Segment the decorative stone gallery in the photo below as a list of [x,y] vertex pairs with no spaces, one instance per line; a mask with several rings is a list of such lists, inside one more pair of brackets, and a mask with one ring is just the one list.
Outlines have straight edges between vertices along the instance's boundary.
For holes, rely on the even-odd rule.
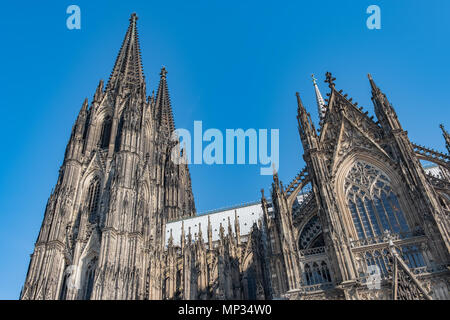
[[[108,83],[100,82],[90,103],[85,100],[74,124],[56,186],[50,196],[20,299],[375,299],[449,299],[449,270],[450,156],[412,143],[403,129],[391,103],[369,76],[377,122],[335,86],[335,78],[328,72],[326,78],[330,91],[324,100],[314,79],[313,83],[320,117],[318,131],[297,93],[297,117],[306,165],[286,188],[274,172],[270,200],[262,193],[261,202],[249,204],[197,216],[194,203],[188,166],[169,161],[172,148],[181,148],[169,138],[175,129],[167,81],[167,71],[163,67],[157,93],[147,97],[136,24],[137,16],[133,14]],[[450,152],[450,136],[442,126],[448,152]],[[424,166],[423,161],[432,162],[433,166]]]

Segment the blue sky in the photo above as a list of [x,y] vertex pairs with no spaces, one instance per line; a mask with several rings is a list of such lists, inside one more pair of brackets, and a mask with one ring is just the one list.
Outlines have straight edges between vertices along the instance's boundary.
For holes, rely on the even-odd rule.
[[[0,161],[0,299],[17,299],[24,281],[31,253],[42,221],[46,202],[55,183],[73,123],[85,97],[91,100],[99,80],[108,78],[127,27],[129,15],[137,11],[143,64],[149,90],[157,87],[161,65],[165,65],[168,71],[168,80],[177,127],[192,129],[194,120],[202,120],[204,129],[255,128],[280,129],[280,177],[287,185],[304,165],[297,128],[295,91],[300,91],[304,102],[315,120],[317,115],[310,73],[316,73],[323,95],[329,90],[323,82],[325,72],[330,70],[337,79],[336,85],[373,115],[373,108],[366,74],[370,72],[393,104],[404,127],[413,141],[443,151],[445,147],[438,125],[442,122],[450,128],[447,94],[449,85],[450,1],[423,1],[402,0],[390,1],[234,1],[199,0],[187,1],[76,1],[4,2],[0,11],[2,49],[0,53],[1,73],[0,82],[2,119],[0,129],[2,155]],[[259,165],[209,166],[191,166],[194,197],[199,212],[259,199],[261,187],[269,191],[271,176],[259,176]],[[366,8],[373,3],[381,7],[382,30],[366,29]],[[81,30],[67,30],[66,25],[66,7],[75,3],[81,7]]]

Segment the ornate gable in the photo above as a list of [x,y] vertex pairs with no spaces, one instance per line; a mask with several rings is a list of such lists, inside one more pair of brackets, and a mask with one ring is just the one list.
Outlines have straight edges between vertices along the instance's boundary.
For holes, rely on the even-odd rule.
[[320,136],[320,144],[326,155],[328,167],[332,173],[344,157],[353,150],[357,149],[362,150],[374,151],[389,158],[388,154],[379,143],[382,138],[382,133],[381,129],[366,113],[361,112],[362,108],[357,109],[357,103],[354,104],[341,91],[336,91],[333,84],[330,97]]
[[83,170],[82,174],[85,175],[86,173],[97,172],[104,172],[106,171],[105,158],[101,151],[99,150],[95,150],[92,154],[90,159],[89,159],[87,167]]

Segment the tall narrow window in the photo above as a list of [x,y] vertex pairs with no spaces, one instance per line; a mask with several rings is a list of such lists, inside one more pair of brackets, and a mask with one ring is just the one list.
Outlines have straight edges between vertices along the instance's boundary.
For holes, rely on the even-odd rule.
[[104,120],[102,127],[101,136],[101,140],[100,142],[101,148],[107,148],[109,144],[110,140],[111,130],[112,124],[112,120],[110,116],[107,116]]
[[115,142],[115,151],[119,151],[120,149],[121,140],[123,128],[123,123],[124,121],[123,116],[122,116],[119,122],[118,129],[117,127],[117,132]]
[[357,162],[352,168],[346,178],[345,187],[347,198],[347,202],[355,228],[356,233],[359,239],[371,238],[382,235],[386,230],[393,233],[403,233],[409,231],[408,225],[399,203],[398,198],[392,188],[390,180],[381,170],[365,162]]
[[94,283],[95,270],[96,268],[97,259],[96,257],[92,259],[91,259],[87,265],[86,267],[85,274],[84,297],[83,295],[83,300],[89,300],[91,297],[93,289]]
[[89,222],[93,223],[94,222],[96,221],[97,215],[100,187],[100,182],[98,177],[95,177],[89,186],[87,197],[87,206],[89,214]]
[[256,300],[256,289],[255,272],[253,267],[250,267],[247,271],[247,275],[248,295],[247,299],[250,300]]
[[67,289],[67,283],[68,279],[70,276],[69,274],[65,273],[63,277],[63,282],[61,287],[60,296],[59,300],[64,300],[66,299]]

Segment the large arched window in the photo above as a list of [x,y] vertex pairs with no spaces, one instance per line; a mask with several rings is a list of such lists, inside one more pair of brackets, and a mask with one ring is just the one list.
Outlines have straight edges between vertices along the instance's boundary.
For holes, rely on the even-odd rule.
[[386,231],[393,233],[401,233],[408,232],[409,228],[395,192],[392,188],[391,182],[387,175],[379,169],[365,162],[359,161],[353,165],[345,180],[345,185],[346,199],[352,218],[358,238],[363,239],[380,236]]
[[98,177],[96,177],[98,176],[94,177],[89,186],[86,200],[87,202],[87,207],[89,214],[89,222],[93,223],[94,222],[96,221],[98,206],[100,189],[100,181]]

